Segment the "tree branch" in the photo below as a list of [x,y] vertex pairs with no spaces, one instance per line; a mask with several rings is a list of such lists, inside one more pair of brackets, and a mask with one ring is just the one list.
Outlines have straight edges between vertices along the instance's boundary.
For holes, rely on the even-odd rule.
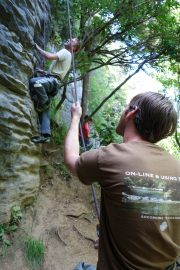
[[120,88],[129,80],[137,73],[138,73],[141,68],[142,70],[142,68],[147,62],[147,60],[144,60],[132,74],[131,74],[120,84],[104,99],[98,106],[91,114],[89,117],[89,118],[93,118],[91,117],[96,114],[99,109],[104,105],[104,103],[108,101]]
[[61,98],[61,99],[57,105],[55,109],[55,115],[57,112],[61,107],[63,103],[66,98],[66,94],[67,84],[65,84],[63,88],[63,92]]

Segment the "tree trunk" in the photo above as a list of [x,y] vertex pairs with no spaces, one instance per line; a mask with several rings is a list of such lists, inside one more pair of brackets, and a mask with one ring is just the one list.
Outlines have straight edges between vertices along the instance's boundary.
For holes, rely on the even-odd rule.
[[81,104],[82,108],[82,118],[83,120],[85,115],[86,115],[88,107],[88,97],[89,87],[90,73],[86,73],[83,78],[83,85],[82,100]]

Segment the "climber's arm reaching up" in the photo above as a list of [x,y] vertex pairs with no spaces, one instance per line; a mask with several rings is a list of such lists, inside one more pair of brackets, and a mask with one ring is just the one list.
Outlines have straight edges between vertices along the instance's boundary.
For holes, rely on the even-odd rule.
[[35,47],[46,59],[51,60],[57,60],[58,58],[58,54],[56,53],[51,53],[44,50],[38,45],[35,43]]

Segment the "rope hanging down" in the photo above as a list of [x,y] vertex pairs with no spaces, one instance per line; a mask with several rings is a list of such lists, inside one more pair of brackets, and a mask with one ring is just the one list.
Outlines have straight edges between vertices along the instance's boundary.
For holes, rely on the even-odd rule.
[[[66,0],[67,5],[68,17],[68,23],[69,33],[71,48],[72,59],[73,75],[74,81],[75,97],[75,102],[79,101],[78,100],[77,89],[76,72],[75,65],[74,54],[72,46],[72,35],[70,19],[70,13],[69,2],[70,1]],[[99,209],[97,201],[95,189],[93,185],[93,184],[91,185],[93,197],[95,205],[97,217],[98,217],[98,220],[100,220],[100,216]],[[84,153],[86,150],[86,148],[83,134],[82,129],[81,122],[80,125],[80,132],[83,143]]]

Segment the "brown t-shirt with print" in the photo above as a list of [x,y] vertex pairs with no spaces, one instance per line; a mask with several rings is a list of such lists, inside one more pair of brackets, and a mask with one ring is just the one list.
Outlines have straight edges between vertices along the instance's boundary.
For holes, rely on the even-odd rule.
[[129,143],[114,144],[94,150],[89,151],[81,155],[76,163],[76,167],[79,179],[85,184],[91,184],[96,181],[100,183],[102,190],[101,203],[100,238],[97,270],[124,270],[128,269],[149,270],[162,270],[174,263],[177,257],[180,253],[180,162],[164,150],[158,146],[147,142],[127,142]]

